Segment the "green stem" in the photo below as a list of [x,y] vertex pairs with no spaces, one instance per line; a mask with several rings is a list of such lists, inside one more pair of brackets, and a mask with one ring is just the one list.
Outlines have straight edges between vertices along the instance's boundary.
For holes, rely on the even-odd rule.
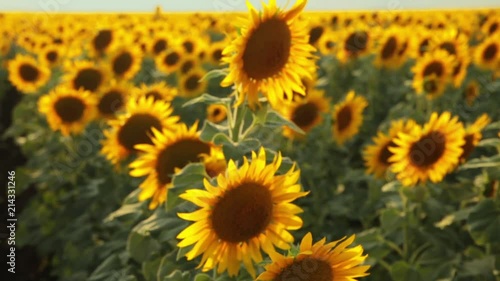
[[402,201],[403,207],[404,220],[403,229],[403,234],[404,238],[403,243],[403,259],[408,262],[409,250],[409,216],[408,199],[404,194],[402,189],[400,189],[399,194],[400,192],[400,197]]

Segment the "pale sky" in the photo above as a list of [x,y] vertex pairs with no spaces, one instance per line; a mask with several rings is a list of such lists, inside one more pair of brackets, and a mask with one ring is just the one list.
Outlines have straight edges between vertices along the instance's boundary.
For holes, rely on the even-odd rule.
[[[151,12],[158,5],[162,7],[164,11],[246,11],[245,0],[0,0],[0,11],[38,11],[55,12],[59,11],[94,12],[103,11],[107,12],[122,11]],[[458,8],[462,9],[467,8],[500,8],[500,0],[387,0],[347,0],[342,1],[336,0],[309,0],[306,9],[310,11],[325,10],[384,10],[425,9]],[[285,6],[288,0],[276,0],[280,6]],[[257,0],[250,0],[256,7],[260,6],[261,1]],[[289,0],[291,6],[296,0]]]

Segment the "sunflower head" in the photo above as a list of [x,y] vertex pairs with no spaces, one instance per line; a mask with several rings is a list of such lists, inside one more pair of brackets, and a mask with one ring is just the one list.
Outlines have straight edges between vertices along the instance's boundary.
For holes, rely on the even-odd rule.
[[155,62],[157,69],[165,73],[169,74],[176,71],[180,68],[181,64],[184,60],[184,53],[182,49],[177,47],[172,47],[155,57]]
[[334,124],[333,125],[333,134],[334,138],[339,145],[343,145],[345,141],[351,138],[357,134],[361,125],[363,121],[363,113],[364,109],[368,106],[368,103],[364,97],[360,96],[356,96],[354,91],[350,91],[347,95],[346,99],[342,102],[336,105],[335,105],[333,113]]
[[[328,112],[330,101],[324,97],[324,92],[316,89],[307,90],[306,96],[296,95],[296,100],[282,106],[279,109],[287,119],[293,122],[305,132],[307,133],[313,128],[322,122],[323,118],[323,114]],[[283,133],[286,137],[291,138],[301,137],[302,135],[296,132],[288,127],[284,127]]]
[[475,80],[473,80],[467,84],[464,91],[464,95],[466,102],[469,106],[472,106],[475,100],[479,95],[480,91],[479,90],[479,85],[477,81]]
[[47,83],[50,78],[51,71],[45,66],[39,64],[33,57],[26,55],[17,54],[15,58],[9,61],[8,64],[9,79],[12,84],[20,91],[27,94],[35,93],[39,89]]
[[133,46],[124,46],[113,51],[109,56],[109,60],[108,64],[110,68],[110,72],[114,75],[116,79],[129,80],[133,78],[141,68],[142,58],[142,54],[140,49],[132,45]]
[[408,186],[414,185],[418,183],[424,183],[429,180],[435,183],[441,181],[447,173],[451,171],[459,161],[459,158],[463,151],[462,147],[465,143],[464,138],[464,131],[463,124],[458,121],[458,117],[452,117],[449,112],[445,112],[440,115],[437,112],[432,114],[429,121],[423,127],[417,126],[409,134],[400,133],[394,142],[397,146],[388,148],[393,154],[388,160],[394,162],[391,168],[403,185]]
[[363,249],[361,245],[347,248],[354,242],[355,236],[345,237],[339,240],[325,244],[326,238],[323,239],[313,244],[311,233],[307,233],[303,238],[300,244],[299,251],[295,256],[286,256],[276,253],[270,255],[272,263],[265,267],[266,271],[259,275],[257,280],[266,281],[280,281],[293,280],[316,281],[355,280],[354,278],[364,277],[368,275],[367,270],[371,267],[368,265],[361,265],[368,255],[363,255]]
[[445,84],[450,80],[452,68],[455,63],[453,57],[451,56],[444,50],[438,50],[425,53],[423,57],[418,60],[412,70],[414,74],[413,81],[413,87],[417,93],[437,93],[440,88],[441,84]]
[[184,97],[191,98],[195,97],[201,94],[205,91],[208,82],[204,79],[202,79],[206,74],[204,70],[200,68],[195,68],[184,75],[180,77],[179,88],[179,95]]
[[126,103],[129,97],[129,90],[132,86],[127,83],[121,82],[119,83],[113,80],[111,84],[102,89],[99,94],[99,99],[97,104],[97,108],[100,116],[107,119],[112,119],[116,118],[117,114],[124,109]]
[[477,46],[474,55],[474,61],[476,65],[483,69],[490,70],[497,70],[500,63],[500,32],[491,36],[484,40],[481,44]]
[[63,86],[58,86],[48,94],[41,97],[38,103],[38,108],[39,112],[45,115],[51,129],[55,131],[60,130],[62,134],[66,136],[72,133],[80,133],[91,120],[95,117],[97,100],[96,97],[87,91],[71,89]]
[[133,96],[138,98],[143,96],[147,98],[152,98],[156,101],[162,101],[171,102],[178,94],[177,88],[172,88],[163,81],[148,85],[143,84],[139,87],[133,88],[132,93]]
[[306,68],[313,62],[309,59],[315,50],[308,42],[309,38],[304,24],[295,19],[306,5],[307,0],[298,0],[294,6],[288,11],[283,11],[278,8],[275,1],[271,0],[269,5],[264,5],[264,11],[258,13],[248,0],[247,5],[250,11],[250,19],[241,29],[241,35],[234,40],[223,51],[222,61],[229,64],[229,73],[221,83],[222,86],[230,86],[234,84],[239,95],[238,104],[243,103],[246,94],[250,106],[255,107],[258,103],[258,93],[261,92],[274,102],[282,99],[284,92],[290,99],[294,91],[304,95],[304,90],[300,87],[300,77],[309,75]]
[[205,190],[189,190],[184,193],[180,197],[197,205],[201,208],[192,213],[179,213],[182,219],[195,222],[181,232],[177,237],[180,241],[178,247],[182,248],[195,244],[193,248],[186,254],[187,259],[191,260],[202,254],[200,266],[204,272],[216,267],[219,273],[228,270],[230,276],[237,275],[242,261],[252,276],[256,274],[253,263],[262,261],[261,249],[268,253],[275,252],[274,248],[288,249],[294,237],[288,232],[302,227],[302,220],[297,216],[302,210],[291,202],[300,197],[305,196],[308,192],[302,192],[298,181],[300,172],[293,167],[286,173],[282,175],[276,174],[281,164],[282,158],[279,153],[270,164],[266,164],[266,154],[263,148],[257,153],[253,152],[251,162],[245,157],[242,166],[238,168],[233,160],[229,161],[226,172],[217,176],[215,185],[206,180],[204,182]]
[[402,120],[393,121],[391,124],[388,135],[379,131],[376,137],[373,138],[374,144],[365,147],[363,155],[368,174],[374,174],[378,178],[383,178],[391,164],[389,160],[393,154],[389,148],[397,145],[393,142],[399,133],[409,134],[416,124],[416,122],[412,119],[406,121]]
[[465,142],[462,147],[463,151],[460,157],[460,162],[465,162],[479,142],[482,138],[482,134],[481,131],[492,121],[487,114],[484,114],[479,117],[476,120],[473,124],[471,124],[465,128],[465,133],[464,138]]
[[227,117],[227,109],[225,105],[219,104],[212,104],[207,107],[207,119],[211,122],[216,123],[220,123],[224,121]]
[[182,123],[168,129],[158,130],[153,127],[152,144],[139,144],[134,147],[143,153],[133,162],[128,166],[131,168],[130,175],[136,177],[148,176],[140,186],[142,190],[139,196],[139,200],[142,201],[151,198],[149,208],[153,209],[166,201],[168,188],[172,188],[172,176],[179,170],[183,168],[190,163],[204,161],[210,159],[210,165],[207,166],[211,172],[216,173],[221,171],[220,163],[214,163],[220,153],[220,149],[212,144],[204,142],[199,139],[199,132],[197,132],[197,122],[190,128]]
[[63,78],[64,81],[68,82],[70,87],[76,90],[81,89],[92,92],[98,92],[105,83],[107,79],[107,73],[100,67],[90,61],[77,61],[73,63],[68,62],[65,66],[67,73]]
[[117,116],[117,120],[109,120],[108,122],[110,129],[104,131],[105,138],[101,152],[109,160],[114,164],[117,164],[133,153],[137,152],[136,144],[152,144],[151,136],[152,132],[152,128],[159,130],[172,128],[179,120],[179,116],[172,116],[172,109],[169,103],[162,101],[156,101],[152,98],[142,97],[137,98],[130,98],[126,104],[124,113]]

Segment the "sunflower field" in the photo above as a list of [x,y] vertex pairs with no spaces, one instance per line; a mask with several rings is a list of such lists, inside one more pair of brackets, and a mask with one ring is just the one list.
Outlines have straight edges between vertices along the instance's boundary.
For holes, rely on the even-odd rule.
[[133,281],[280,281],[346,281],[350,280],[449,281],[500,281],[500,10],[304,12],[308,0],[299,0],[282,8],[271,0],[259,10],[247,2],[248,13],[166,13],[159,8],[151,13],[92,14],[0,13],[0,77],[2,173],[2,233],[10,229],[12,233],[2,236],[2,257],[7,256],[6,280]]

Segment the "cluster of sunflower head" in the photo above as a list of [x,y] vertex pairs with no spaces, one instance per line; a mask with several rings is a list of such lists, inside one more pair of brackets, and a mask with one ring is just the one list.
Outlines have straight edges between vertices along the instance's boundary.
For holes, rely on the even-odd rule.
[[[500,73],[500,23],[498,10],[480,11],[447,11],[438,13],[430,12],[372,12],[350,13],[318,13],[312,18],[309,30],[309,43],[316,47],[323,56],[332,56],[342,63],[348,63],[358,59],[367,58],[372,58],[374,66],[394,71],[400,69],[409,62],[415,62],[413,69],[413,87],[417,94],[425,94],[430,99],[435,98],[442,94],[450,84],[453,88],[460,88],[467,74],[470,65],[474,65],[481,69],[493,71],[496,78]],[[473,88],[470,93],[475,93]]]
[[374,144],[367,146],[364,151],[364,157],[368,172],[380,178],[384,178],[388,170],[394,172],[403,185],[408,186],[425,183],[429,181],[436,183],[441,182],[446,175],[456,169],[460,163],[464,162],[482,138],[482,131],[491,121],[487,114],[483,114],[472,124],[466,126],[448,112],[444,112],[441,114],[433,113],[424,125],[420,125],[412,119],[392,121],[388,133],[378,132],[377,136],[373,138]]

